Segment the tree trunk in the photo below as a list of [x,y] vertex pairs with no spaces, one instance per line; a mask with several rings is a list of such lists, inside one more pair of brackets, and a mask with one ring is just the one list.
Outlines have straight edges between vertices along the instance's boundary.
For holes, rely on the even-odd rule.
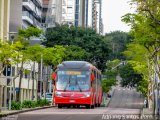
[[33,65],[32,78],[32,99],[33,101],[35,97],[34,94],[34,86],[35,74],[35,62],[34,60]]
[[20,71],[19,70],[20,75],[19,82],[19,86],[18,97],[17,101],[19,101],[20,103],[21,99],[21,86],[23,74],[23,66],[24,62],[22,60]]

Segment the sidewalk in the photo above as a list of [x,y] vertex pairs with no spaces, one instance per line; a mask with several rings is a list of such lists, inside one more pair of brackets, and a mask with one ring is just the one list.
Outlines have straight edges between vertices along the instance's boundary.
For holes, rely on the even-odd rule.
[[153,110],[148,108],[143,108],[142,113],[144,115],[153,115]]
[[103,98],[104,100],[104,106],[107,107],[108,107],[108,105],[112,98],[115,90],[115,86],[113,86],[111,90],[108,92],[111,94],[111,98],[108,98],[107,95]]
[[20,110],[7,110],[3,111],[0,113],[0,117],[4,117],[4,116],[17,114],[25,112],[32,111],[36,110],[49,108],[54,107],[56,106],[45,106],[43,107],[29,108],[24,109]]

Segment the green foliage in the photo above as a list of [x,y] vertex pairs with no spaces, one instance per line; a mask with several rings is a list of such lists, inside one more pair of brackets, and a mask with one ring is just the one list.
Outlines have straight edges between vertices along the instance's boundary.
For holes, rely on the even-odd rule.
[[[104,70],[105,68],[105,63],[108,58],[108,51],[109,53],[108,47],[105,41],[103,36],[101,36],[91,29],[89,28],[76,27],[72,26],[71,25],[70,29],[68,25],[57,25],[56,27],[48,29],[47,30],[45,34],[46,40],[43,41],[43,44],[48,47],[52,47],[56,45],[58,45],[69,46],[66,48],[70,51],[75,48],[74,46],[81,47],[76,49],[76,51],[73,51],[71,53],[67,53],[71,58],[76,57],[73,59],[77,59],[77,53],[78,54],[77,50],[81,48],[81,53],[82,52],[86,54],[87,52],[88,54],[88,56],[84,60],[92,63],[96,63],[96,65],[99,69]],[[78,58],[79,59],[83,59],[84,57],[85,56],[80,56],[83,58]],[[69,59],[69,57],[66,58]],[[70,46],[71,44],[72,46]]]
[[20,102],[12,101],[11,105],[11,109],[14,110],[21,110],[22,108],[22,106]]
[[132,38],[129,34],[121,31],[113,31],[115,32],[107,33],[105,36],[105,40],[108,45],[109,48],[111,52],[109,52],[109,58],[110,60],[119,59],[125,59],[125,56],[121,53],[126,49],[126,45],[131,42]]
[[40,106],[49,106],[50,104],[50,102],[45,99],[41,99],[37,101],[37,105]]
[[128,60],[140,61],[144,63],[142,64],[146,64],[146,60],[147,60],[149,55],[148,54],[147,49],[143,46],[139,44],[135,43],[129,43],[131,44],[127,45],[127,50],[122,53],[127,57]]
[[112,86],[116,85],[116,79],[117,71],[115,70],[108,70],[104,73],[106,76],[106,77],[102,82],[102,88],[103,92],[108,92],[111,88]]
[[[144,46],[148,53],[148,58],[147,62],[151,60],[153,62],[153,66],[157,66],[159,61],[157,58],[158,55],[159,57],[160,51],[160,30],[160,16],[159,18],[160,10],[160,1],[158,0],[132,0],[131,4],[136,4],[137,6],[137,11],[135,14],[131,14],[129,13],[124,16],[122,20],[131,26],[131,35],[134,36],[134,42],[136,42],[138,44]],[[155,67],[155,71],[159,76],[160,78],[160,73],[159,68]]]
[[115,79],[117,75],[118,74],[116,70],[109,70],[105,72],[105,76],[106,74],[108,79],[113,78]]
[[128,86],[135,87],[135,85],[136,85],[141,81],[143,80],[142,75],[137,73],[138,72],[134,71],[133,67],[131,66],[133,65],[127,64],[126,65],[120,68],[119,73],[120,71],[120,75],[122,78],[121,85],[124,86]]
[[62,47],[64,46],[57,45],[56,46],[47,48],[45,48],[42,55],[43,55],[43,61],[45,65],[56,65],[62,62],[65,57],[65,54],[66,48]]
[[26,100],[24,102],[23,100],[22,107],[25,108],[33,108],[37,107],[37,102],[36,101]]
[[107,66],[107,70],[111,70],[115,68],[116,68],[116,66],[120,64],[121,61],[119,59],[115,59],[112,61],[107,61],[106,66]]
[[108,92],[111,88],[111,86],[116,85],[116,80],[113,78],[109,79],[104,79],[102,82],[102,88],[103,92]]
[[23,101],[22,103],[13,101],[11,104],[11,109],[14,110],[21,110],[23,108],[33,108],[38,107],[49,106],[50,104],[50,102],[44,99],[41,99],[37,101],[27,100]]
[[32,37],[40,37],[40,35],[41,35],[43,31],[40,29],[33,27],[29,27],[26,29],[21,29],[18,31],[18,35],[20,35],[20,36],[29,40],[31,36]]
[[8,60],[10,59],[12,54],[12,50],[10,44],[8,43],[0,43],[0,61],[1,61],[3,65],[8,64]]
[[36,44],[38,45],[30,46],[28,47],[26,51],[27,55],[30,60],[40,62],[42,53],[43,53],[43,49],[40,45]]
[[141,92],[146,98],[148,93],[148,88],[149,82],[148,81],[143,79],[143,80],[138,83],[138,85],[137,90]]
[[74,61],[78,60],[82,60],[82,61],[88,58],[89,58],[90,54],[80,47],[73,45],[68,46],[64,47],[66,48],[65,55],[66,55],[65,59],[66,61],[71,60],[76,60]]

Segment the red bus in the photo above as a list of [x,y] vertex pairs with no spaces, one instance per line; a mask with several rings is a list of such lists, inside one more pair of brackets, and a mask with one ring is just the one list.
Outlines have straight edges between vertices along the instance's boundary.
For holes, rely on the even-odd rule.
[[86,106],[86,108],[94,108],[95,106],[99,107],[102,102],[102,96],[101,77],[101,72],[93,65],[87,62],[83,61],[65,61],[58,65],[56,71],[52,74],[52,78],[54,81],[54,91],[53,102],[60,108],[67,106],[71,106],[71,105],[79,107],[81,105]]

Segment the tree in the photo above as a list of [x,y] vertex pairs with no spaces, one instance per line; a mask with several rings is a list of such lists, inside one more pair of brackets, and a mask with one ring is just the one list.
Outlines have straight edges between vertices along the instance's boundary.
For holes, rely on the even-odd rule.
[[[70,27],[67,25],[57,25],[56,27],[47,29],[46,33],[45,34],[45,38],[46,38],[43,42],[44,45],[48,47],[53,47],[51,46],[58,45],[69,46],[71,45],[79,47],[86,51],[89,55],[85,60],[94,64],[100,69],[103,70],[105,69],[105,63],[108,58],[108,53],[109,51],[107,45],[104,41],[104,37],[96,33],[96,32],[89,28],[76,27],[72,26]],[[69,55],[73,54],[71,53],[72,54],[67,54]]]
[[[0,77],[1,77],[4,70],[7,65],[11,64],[10,61],[11,63],[10,58],[11,56],[13,52],[12,52],[10,44],[6,42],[1,42],[0,40]],[[2,87],[0,87],[1,88],[0,91],[0,111],[1,113],[2,105],[1,107],[2,103],[2,97],[1,96],[3,95],[2,91]]]
[[79,61],[77,60],[81,61],[82,60],[83,61],[87,59],[88,57],[89,59],[90,54],[80,47],[73,45],[68,46],[64,47],[66,48],[65,55],[66,57],[65,58],[66,62],[68,60],[76,60]]
[[137,90],[141,92],[144,96],[148,96],[148,92],[147,94],[149,84],[148,84],[150,80],[149,79],[151,78],[150,74],[149,74],[151,70],[148,65],[149,65],[149,59],[148,57],[149,55],[146,48],[143,46],[134,42],[135,43],[132,43],[127,46],[127,50],[122,53],[126,56],[126,57],[128,60],[128,62],[138,74],[142,74],[142,79],[143,77],[142,81],[140,81],[137,85]]
[[149,58],[152,62],[155,69],[156,74],[160,77],[160,70],[159,57],[158,57],[160,54],[160,21],[159,13],[160,15],[160,1],[158,0],[133,0],[132,3],[133,4],[137,4],[137,12],[138,13],[134,14],[129,13],[124,16],[122,20],[126,23],[130,25],[132,29],[131,30],[131,35],[134,36],[134,41],[143,46],[146,48],[149,54]]
[[130,43],[132,39],[132,38],[128,33],[120,31],[113,31],[113,32],[105,34],[105,40],[108,45],[109,48],[111,52],[109,54],[109,59],[111,60],[116,59],[121,59],[119,60],[124,59],[125,59],[125,56],[121,53],[126,49],[126,45]]
[[121,67],[119,73],[120,71],[120,76],[122,77],[121,84],[123,87],[126,86],[124,87],[128,86],[135,87],[141,80],[142,82],[142,76],[143,75],[139,74],[135,71],[134,70],[132,66],[133,65],[127,64],[125,66]]
[[[20,101],[21,95],[20,97],[21,91],[21,87],[22,79],[24,71],[24,63],[29,60],[28,56],[28,52],[27,49],[29,46],[29,40],[33,37],[39,37],[41,34],[42,32],[43,31],[37,28],[31,27],[26,28],[28,29],[20,29],[18,32],[18,41],[20,42],[17,42],[23,44],[21,45],[16,45],[19,46],[15,49],[17,54],[20,54],[15,58],[19,58],[16,60],[18,61],[16,62],[21,64],[20,68],[18,72],[19,76],[19,86],[18,97],[18,101]],[[32,58],[34,57],[30,58],[30,59],[34,59]],[[35,69],[34,67],[33,69]],[[34,83],[34,80],[33,81]]]
[[29,27],[26,29],[21,29],[18,31],[18,35],[28,40],[29,40],[33,37],[40,37],[40,36],[43,32],[43,30],[41,29],[39,29],[35,27]]
[[106,63],[107,68],[105,72],[104,73],[105,77],[106,76],[104,80],[102,82],[102,86],[103,92],[108,92],[114,84],[115,86],[116,84],[116,77],[118,73],[118,70],[116,69],[112,69],[120,63],[120,60],[116,59],[117,60],[109,61]]
[[106,65],[108,71],[109,70],[117,69],[121,62],[119,59],[115,59],[111,61],[109,61],[111,60],[107,61]]
[[104,79],[102,82],[102,88],[103,92],[108,93],[106,92],[110,92],[109,91],[113,85],[116,85],[116,80],[112,78],[110,79]]
[[[65,48],[61,46],[57,46],[48,48],[43,48],[39,45],[35,45],[33,46],[29,46],[27,49],[27,55],[29,59],[33,62],[33,66],[32,71],[33,71],[32,78],[33,82],[32,85],[33,83],[32,90],[32,100],[34,97],[34,88],[35,72],[35,65],[36,61],[38,63],[40,63],[42,57],[44,65],[48,67],[51,67],[51,65],[55,65],[55,66],[61,62],[62,62],[63,59],[65,55],[64,50],[65,52]],[[48,86],[48,78],[46,84],[47,85],[44,87],[48,88],[46,86]],[[46,91],[47,90],[44,90],[44,94]]]
[[56,64],[57,65],[62,62],[66,55],[65,54],[66,48],[63,48],[65,47],[58,45],[53,46],[55,47],[49,47],[44,49],[43,54],[43,58],[45,66],[46,65],[54,65],[56,68]]
[[4,72],[4,68],[6,67],[6,65],[12,64],[10,62],[12,61],[10,61],[12,53],[11,45],[9,43],[5,42],[1,42],[0,45],[0,63],[1,61],[0,66],[0,75],[1,77],[3,70]]
[[32,100],[34,100],[34,85],[35,81],[34,83],[35,79],[35,66],[36,62],[40,62],[42,53],[43,52],[43,48],[39,45],[35,45],[33,46],[29,46],[26,51],[27,53],[28,59],[30,59],[33,63],[33,67],[31,67],[32,69],[31,68],[32,74]]

